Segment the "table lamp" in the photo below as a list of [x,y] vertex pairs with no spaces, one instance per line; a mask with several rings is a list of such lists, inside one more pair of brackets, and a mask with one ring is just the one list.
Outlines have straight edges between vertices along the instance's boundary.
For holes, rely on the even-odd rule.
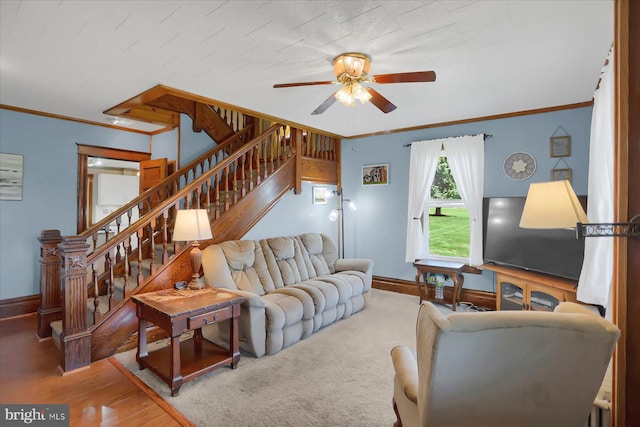
[[204,283],[201,282],[199,273],[201,266],[201,252],[199,248],[199,241],[213,238],[212,237],[211,229],[207,211],[204,209],[189,209],[185,210],[178,210],[174,227],[173,236],[173,241],[192,241],[192,248],[190,254],[190,260],[193,274],[192,279],[188,286],[191,289],[200,289],[204,287]]

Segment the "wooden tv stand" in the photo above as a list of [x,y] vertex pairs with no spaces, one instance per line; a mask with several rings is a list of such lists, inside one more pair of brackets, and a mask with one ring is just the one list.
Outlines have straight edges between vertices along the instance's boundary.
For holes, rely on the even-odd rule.
[[572,280],[546,274],[514,268],[488,264],[484,264],[482,268],[496,273],[496,310],[515,310],[552,311],[561,302],[567,301],[576,302],[577,281]]

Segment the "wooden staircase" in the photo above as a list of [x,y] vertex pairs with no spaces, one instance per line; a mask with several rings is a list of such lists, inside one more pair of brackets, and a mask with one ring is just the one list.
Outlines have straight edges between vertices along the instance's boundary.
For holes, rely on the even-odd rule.
[[[53,335],[60,347],[60,370],[66,372],[88,365],[93,361],[110,356],[137,330],[137,320],[131,295],[171,287],[175,282],[190,279],[189,246],[171,240],[173,224],[177,209],[202,208],[209,212],[213,238],[201,243],[201,247],[218,242],[240,238],[290,190],[301,188],[301,179],[337,184],[337,154],[340,141],[319,134],[278,124],[272,126],[253,139],[253,133],[260,120],[192,100],[193,108],[188,108],[188,102],[174,102],[169,105],[166,97],[149,106],[156,109],[161,100],[164,109],[173,108],[192,117],[195,131],[203,130],[211,136],[226,138],[216,147],[77,236],[61,236],[58,230],[44,230],[41,234],[41,302],[38,312],[38,335],[42,338]],[[241,123],[245,126],[236,131],[234,123]],[[324,167],[336,172],[331,178]],[[132,223],[136,212],[139,219]]]

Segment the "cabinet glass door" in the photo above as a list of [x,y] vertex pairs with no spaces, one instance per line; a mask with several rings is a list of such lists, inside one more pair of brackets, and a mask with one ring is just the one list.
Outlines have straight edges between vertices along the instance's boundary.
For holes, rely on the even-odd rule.
[[524,303],[523,298],[523,289],[517,285],[507,282],[501,282],[500,291],[500,310],[523,310]]
[[552,312],[559,303],[560,302],[558,298],[546,292],[536,291],[532,290],[530,294],[530,310],[535,311],[541,311]]

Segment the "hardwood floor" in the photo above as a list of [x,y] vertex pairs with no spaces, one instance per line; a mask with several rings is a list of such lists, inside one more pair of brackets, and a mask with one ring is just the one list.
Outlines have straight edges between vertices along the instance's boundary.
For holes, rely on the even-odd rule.
[[0,320],[0,404],[70,404],[70,426],[100,426],[151,425],[155,427],[174,426],[195,426],[191,422],[119,364],[115,359],[107,359],[92,363],[90,367],[62,376],[57,369],[58,350],[51,339],[40,341],[36,335],[37,320],[35,313],[24,316]]

